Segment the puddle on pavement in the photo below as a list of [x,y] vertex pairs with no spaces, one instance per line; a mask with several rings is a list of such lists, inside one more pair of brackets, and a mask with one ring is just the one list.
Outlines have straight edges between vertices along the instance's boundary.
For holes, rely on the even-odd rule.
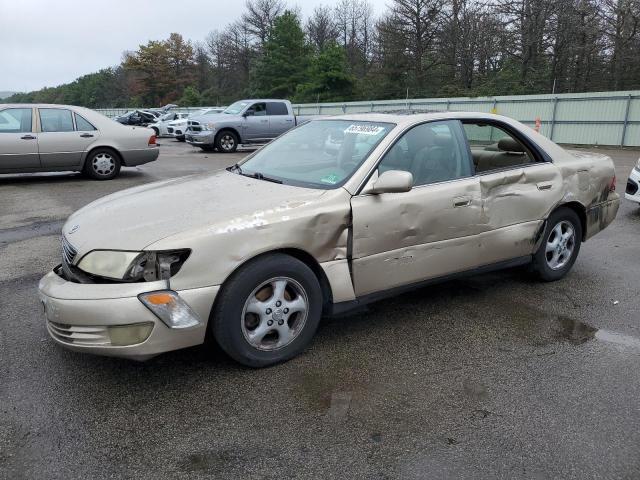
[[640,349],[640,339],[630,336],[605,330],[601,330],[587,324],[571,318],[563,316],[559,316],[558,321],[561,328],[559,335],[561,339],[566,340],[573,344],[578,345],[594,339],[600,341],[613,344],[624,347],[630,347]]

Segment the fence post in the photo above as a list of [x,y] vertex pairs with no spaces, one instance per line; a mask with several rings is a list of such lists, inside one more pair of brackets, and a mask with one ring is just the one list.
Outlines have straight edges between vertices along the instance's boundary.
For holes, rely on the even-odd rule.
[[494,98],[493,103],[493,105],[491,113],[496,114],[497,114],[497,99]]
[[450,100],[448,99],[447,98],[446,108],[445,112],[446,111],[448,112],[450,109]]
[[550,131],[549,139],[553,141],[553,136],[554,132],[556,117],[556,113],[558,101],[558,97],[554,97],[553,100],[553,106]]
[[346,104],[343,104],[342,106],[342,110],[343,114],[346,113]]
[[630,107],[632,96],[633,95],[629,94],[627,100],[626,104],[626,108],[623,127],[622,132],[620,144],[621,147],[625,146],[624,145],[629,118]]

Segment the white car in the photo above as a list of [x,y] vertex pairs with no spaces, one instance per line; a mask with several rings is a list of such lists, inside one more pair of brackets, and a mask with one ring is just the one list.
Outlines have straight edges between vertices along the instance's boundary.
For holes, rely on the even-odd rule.
[[195,112],[193,112],[187,116],[175,121],[170,122],[167,127],[168,135],[173,137],[177,140],[183,142],[185,141],[185,134],[187,127],[187,118],[192,117],[221,113],[225,109],[220,107],[213,107],[209,108],[204,108]]
[[188,117],[188,113],[175,113],[171,112],[163,115],[154,123],[150,124],[149,127],[153,129],[158,137],[173,136],[168,132],[168,128],[171,123],[177,120],[184,119]]
[[636,165],[632,170],[630,175],[627,181],[625,196],[626,199],[636,202],[640,204],[640,158]]

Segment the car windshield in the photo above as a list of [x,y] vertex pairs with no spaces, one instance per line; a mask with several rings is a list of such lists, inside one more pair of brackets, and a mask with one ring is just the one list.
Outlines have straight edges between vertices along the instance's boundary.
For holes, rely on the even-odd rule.
[[225,109],[222,113],[228,114],[232,114],[236,115],[240,113],[250,102],[244,101],[239,101],[234,103]]
[[344,184],[366,159],[372,151],[396,125],[389,123],[346,120],[315,120],[307,123],[289,132],[261,149],[236,168],[231,170],[244,175],[294,185],[316,188],[329,189],[336,188]]

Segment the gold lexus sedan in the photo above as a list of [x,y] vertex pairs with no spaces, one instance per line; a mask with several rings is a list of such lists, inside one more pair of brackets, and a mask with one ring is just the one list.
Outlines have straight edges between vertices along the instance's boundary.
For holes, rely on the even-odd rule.
[[602,155],[569,152],[522,124],[506,117],[480,113],[432,113],[415,115],[364,114],[318,119],[293,129],[232,167],[213,173],[170,180],[129,189],[95,201],[72,215],[63,228],[62,263],[41,280],[39,287],[51,337],[62,346],[78,351],[140,359],[205,342],[207,330],[227,354],[244,365],[260,367],[288,360],[308,347],[323,314],[334,314],[415,287],[461,275],[529,263],[541,281],[556,281],[567,274],[578,256],[581,244],[613,222],[620,204],[612,160]]

